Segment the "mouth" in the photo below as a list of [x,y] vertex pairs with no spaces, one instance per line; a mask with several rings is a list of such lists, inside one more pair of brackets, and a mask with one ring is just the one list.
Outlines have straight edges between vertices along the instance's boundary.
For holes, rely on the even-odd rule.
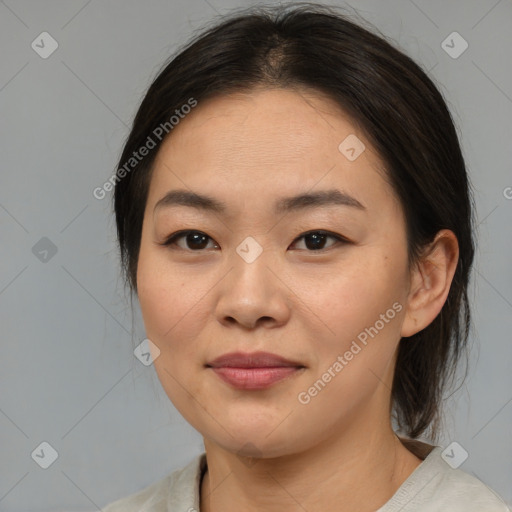
[[265,389],[291,376],[302,372],[307,367],[299,362],[290,360],[280,356],[266,352],[246,353],[237,352],[223,355],[206,364],[205,367],[210,369],[225,382],[238,389],[249,390],[256,390]]

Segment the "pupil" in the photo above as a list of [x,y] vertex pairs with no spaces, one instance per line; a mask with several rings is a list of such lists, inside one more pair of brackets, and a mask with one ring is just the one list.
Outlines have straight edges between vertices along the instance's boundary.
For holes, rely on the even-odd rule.
[[[321,249],[325,240],[326,235],[322,234],[310,234],[305,237],[307,249],[317,250]],[[190,246],[200,249],[204,248],[207,244],[205,235],[194,233],[196,234],[189,234],[187,237]],[[312,241],[314,243],[307,243]]]
[[[197,234],[189,234],[188,236],[189,238],[189,242],[192,238],[193,242],[190,245],[193,247],[201,249],[207,244],[204,243],[206,238],[205,235]],[[199,240],[199,244],[197,243]]]
[[[310,249],[316,250],[317,249],[321,249],[322,244],[325,240],[325,236],[327,235],[319,234],[311,234],[306,236],[306,246]],[[312,239],[316,241],[312,246],[311,248],[310,245],[312,244],[307,243],[308,239],[310,240]]]

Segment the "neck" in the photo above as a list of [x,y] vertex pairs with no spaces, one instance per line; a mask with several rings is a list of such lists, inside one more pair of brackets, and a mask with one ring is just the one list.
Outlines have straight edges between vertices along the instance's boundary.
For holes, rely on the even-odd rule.
[[331,512],[373,512],[386,503],[421,461],[402,444],[390,428],[368,423],[368,427],[362,429],[360,424],[355,432],[346,431],[342,437],[328,438],[304,451],[274,458],[253,459],[243,458],[212,443],[205,440],[207,463],[208,468],[201,485],[201,512],[217,512],[240,509],[250,512],[255,511],[278,512],[284,509],[291,512],[302,512],[306,510],[320,510]]

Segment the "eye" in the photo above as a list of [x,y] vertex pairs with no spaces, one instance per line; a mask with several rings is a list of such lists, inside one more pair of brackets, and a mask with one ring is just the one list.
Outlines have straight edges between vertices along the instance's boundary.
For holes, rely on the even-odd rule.
[[[184,231],[177,232],[173,234],[165,240],[162,245],[167,246],[176,246],[176,245],[180,248],[185,250],[198,251],[205,249],[208,239],[213,240],[207,235],[199,231],[188,230]],[[191,245],[188,247],[184,247],[176,243],[180,239],[185,239],[185,245]]]
[[[207,248],[208,240],[214,240],[203,232],[191,230],[183,230],[175,233],[169,236],[161,245],[168,246],[176,246],[181,249],[197,252],[201,251]],[[326,239],[332,239],[336,242],[327,247],[327,249],[339,243],[348,243],[348,240],[338,235],[324,231],[317,230],[308,232],[295,239],[292,245],[295,245],[299,240],[304,239],[306,248],[308,252],[324,250]],[[185,247],[176,241],[184,239]],[[214,248],[219,248],[218,244],[214,244]]]
[[339,235],[338,235],[324,231],[311,231],[302,235],[295,240],[292,245],[293,245],[299,240],[304,239],[305,245],[309,252],[313,251],[317,251],[326,249],[325,244],[326,239],[330,238],[335,240],[335,242],[326,248],[328,249],[339,243],[348,243],[348,241]]

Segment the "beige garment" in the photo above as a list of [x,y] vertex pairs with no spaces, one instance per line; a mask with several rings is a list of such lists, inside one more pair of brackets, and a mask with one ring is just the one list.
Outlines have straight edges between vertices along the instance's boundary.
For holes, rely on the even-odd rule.
[[[376,512],[512,512],[502,500],[480,480],[459,469],[454,469],[441,457],[442,447],[429,447],[423,443],[408,443],[403,441],[415,454],[424,460],[411,474],[386,504],[379,508]],[[199,512],[201,479],[206,469],[206,456],[204,452],[195,458],[185,467],[176,471],[159,481],[134,494],[114,502],[104,508],[102,512]]]

